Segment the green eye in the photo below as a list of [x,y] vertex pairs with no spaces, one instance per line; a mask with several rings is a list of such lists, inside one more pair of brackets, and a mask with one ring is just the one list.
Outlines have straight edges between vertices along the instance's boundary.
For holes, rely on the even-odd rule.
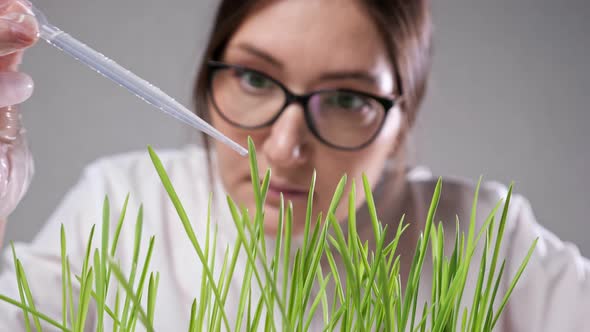
[[260,74],[253,72],[247,72],[242,73],[240,78],[243,85],[248,88],[259,89],[267,89],[273,86],[273,82],[266,77]]
[[336,93],[335,95],[329,96],[325,102],[326,106],[335,107],[350,110],[362,108],[366,104],[363,98],[359,96],[352,93]]

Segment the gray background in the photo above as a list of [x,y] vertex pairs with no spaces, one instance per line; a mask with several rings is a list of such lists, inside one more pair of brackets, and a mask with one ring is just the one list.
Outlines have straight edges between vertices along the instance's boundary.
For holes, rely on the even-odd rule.
[[[590,123],[587,95],[590,85],[590,21],[590,4],[583,0],[434,0],[435,38],[436,50],[431,88],[415,134],[415,158],[441,175],[459,175],[474,179],[480,175],[507,183],[514,179],[517,191],[529,198],[539,221],[564,239],[577,243],[584,254],[590,256],[590,227],[585,210],[590,202],[587,194],[590,183],[585,167],[590,164],[590,137],[586,128]],[[28,51],[22,68],[36,80],[36,93],[23,107],[37,168],[36,176],[27,196],[8,222],[6,240],[28,240],[35,234],[66,192],[76,181],[85,165],[99,157],[115,153],[145,148],[148,143],[160,148],[178,146],[190,138],[188,130],[167,117],[156,112],[118,87],[47,45],[41,43]],[[47,0],[40,3],[54,23],[151,81],[188,105],[194,72],[211,23],[216,1],[190,0],[157,1],[139,0],[103,0],[99,1]]]

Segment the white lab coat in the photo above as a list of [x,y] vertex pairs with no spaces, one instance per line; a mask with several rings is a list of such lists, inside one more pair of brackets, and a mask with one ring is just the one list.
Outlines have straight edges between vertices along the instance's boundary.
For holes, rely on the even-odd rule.
[[[117,257],[121,260],[124,270],[128,272],[133,250],[135,220],[140,204],[144,205],[143,243],[142,256],[145,252],[150,235],[156,235],[156,241],[150,271],[160,271],[155,327],[157,331],[187,331],[192,300],[199,297],[201,273],[200,264],[175,211],[158,177],[146,151],[141,151],[99,160],[87,167],[80,181],[73,187],[33,241],[16,245],[17,253],[23,264],[39,310],[61,321],[61,290],[60,225],[65,224],[67,236],[67,246],[73,272],[80,272],[90,227],[96,223],[95,246],[99,243],[103,199],[107,194],[111,203],[111,235],[126,196],[130,194],[126,223],[120,237]],[[557,237],[537,223],[528,202],[516,194],[512,199],[501,256],[507,259],[504,281],[500,288],[500,295],[504,292],[534,239],[539,237],[539,243],[522,278],[516,288],[496,330],[501,332],[550,331],[590,331],[590,262],[582,257],[574,245],[560,241]],[[182,201],[199,239],[204,242],[207,199],[212,190],[218,199],[213,204],[213,220],[220,225],[217,249],[219,263],[227,244],[231,244],[235,235],[225,200],[222,186],[217,180],[212,189],[209,185],[205,154],[200,148],[190,145],[182,149],[163,152],[159,154]],[[474,187],[471,182],[445,178],[443,182],[442,200],[437,211],[437,220],[445,220],[448,240],[452,239],[456,214],[464,228],[469,219]],[[427,210],[437,179],[427,171],[417,168],[408,173],[409,187],[423,213]],[[478,220],[479,224],[497,202],[506,195],[506,186],[489,182],[484,184],[480,192]],[[7,250],[3,253],[2,272],[0,279],[0,293],[19,299],[11,252]],[[0,331],[25,331],[20,309],[0,302]],[[236,298],[243,286],[243,272],[238,265],[228,298]],[[430,267],[428,259],[423,270],[424,285],[420,296],[428,300]],[[472,273],[463,299],[471,299],[475,281]],[[95,324],[95,318],[91,311],[87,326]],[[12,223],[23,223],[27,220],[11,220]],[[110,301],[114,300],[114,292],[110,291]],[[236,306],[229,306],[230,316]]]

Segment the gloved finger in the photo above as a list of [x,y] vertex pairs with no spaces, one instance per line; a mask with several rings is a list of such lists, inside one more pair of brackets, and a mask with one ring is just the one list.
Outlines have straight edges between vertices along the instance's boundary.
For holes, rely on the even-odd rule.
[[29,98],[33,92],[34,86],[32,78],[26,74],[19,72],[0,72],[0,109],[7,106],[20,104]]
[[0,56],[3,56],[31,46],[37,40],[38,28],[36,18],[29,14],[16,11],[11,11],[0,15]]
[[15,72],[19,70],[19,67],[22,62],[24,54],[24,50],[20,50],[10,54],[0,57],[0,72],[10,71],[11,72]]
[[32,10],[31,9],[32,5],[30,1],[28,0],[0,0],[0,13],[4,13],[3,12],[12,10],[16,8],[18,9],[22,9],[23,10],[19,10],[27,13],[32,14]]
[[14,3],[18,1],[14,0],[0,0],[0,10],[1,10]]

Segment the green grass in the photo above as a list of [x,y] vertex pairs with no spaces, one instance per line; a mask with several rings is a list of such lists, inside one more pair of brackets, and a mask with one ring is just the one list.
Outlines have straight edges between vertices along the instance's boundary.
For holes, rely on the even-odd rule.
[[[408,276],[402,279],[398,244],[408,226],[403,218],[395,230],[383,225],[378,218],[370,186],[365,176],[362,185],[368,208],[375,246],[370,248],[358,236],[355,204],[358,193],[356,183],[352,182],[349,197],[343,197],[348,180],[344,175],[335,190],[329,209],[312,220],[313,197],[316,175],[312,178],[301,248],[293,247],[293,206],[281,197],[278,225],[279,231],[273,248],[269,248],[263,230],[264,204],[271,176],[270,169],[260,181],[254,144],[249,139],[249,151],[255,211],[247,211],[227,196],[227,204],[236,229],[237,238],[232,247],[227,246],[220,265],[216,266],[217,226],[211,220],[211,196],[206,224],[204,243],[198,242],[193,225],[202,223],[191,222],[159,158],[152,148],[147,147],[159,177],[173,204],[202,269],[202,278],[196,285],[200,290],[190,309],[189,332],[208,331],[309,331],[313,319],[322,319],[325,331],[492,331],[498,320],[536,245],[535,240],[504,295],[497,293],[505,271],[505,262],[498,262],[512,190],[511,186],[504,202],[499,202],[489,214],[482,228],[477,230],[475,225],[479,183],[474,197],[469,228],[466,234],[459,229],[457,219],[452,251],[445,247],[445,230],[442,223],[434,220],[441,193],[442,179],[438,181],[423,229],[417,242]],[[100,241],[94,246],[95,227],[89,234],[82,269],[79,275],[72,274],[66,247],[66,236],[63,225],[60,232],[62,273],[62,317],[52,318],[37,310],[24,269],[13,248],[14,261],[19,299],[12,299],[0,294],[0,299],[21,308],[26,331],[41,330],[42,322],[64,331],[83,331],[89,311],[96,310],[96,331],[135,331],[140,323],[148,332],[153,330],[160,273],[149,270],[156,237],[151,237],[141,258],[144,207],[139,209],[135,225],[134,251],[129,271],[125,271],[116,259],[117,245],[127,212],[128,196],[125,201],[111,239],[110,202],[105,196]],[[418,295],[421,287],[426,287],[421,280],[428,250],[432,257],[431,301],[419,304]],[[230,290],[240,255],[246,258],[242,283],[253,287],[244,286],[237,298],[230,298]],[[474,299],[463,299],[463,293],[469,273],[478,273]],[[335,210],[342,204],[347,204],[348,218],[343,224],[336,219]],[[238,309],[233,316],[226,310],[230,302]],[[115,291],[115,300],[111,307],[107,300],[109,293]],[[481,246],[482,255],[474,260],[475,250]],[[396,231],[392,241],[387,243],[387,233]],[[496,213],[502,207],[501,220],[495,220]],[[260,297],[254,295],[251,287],[260,292]]]

